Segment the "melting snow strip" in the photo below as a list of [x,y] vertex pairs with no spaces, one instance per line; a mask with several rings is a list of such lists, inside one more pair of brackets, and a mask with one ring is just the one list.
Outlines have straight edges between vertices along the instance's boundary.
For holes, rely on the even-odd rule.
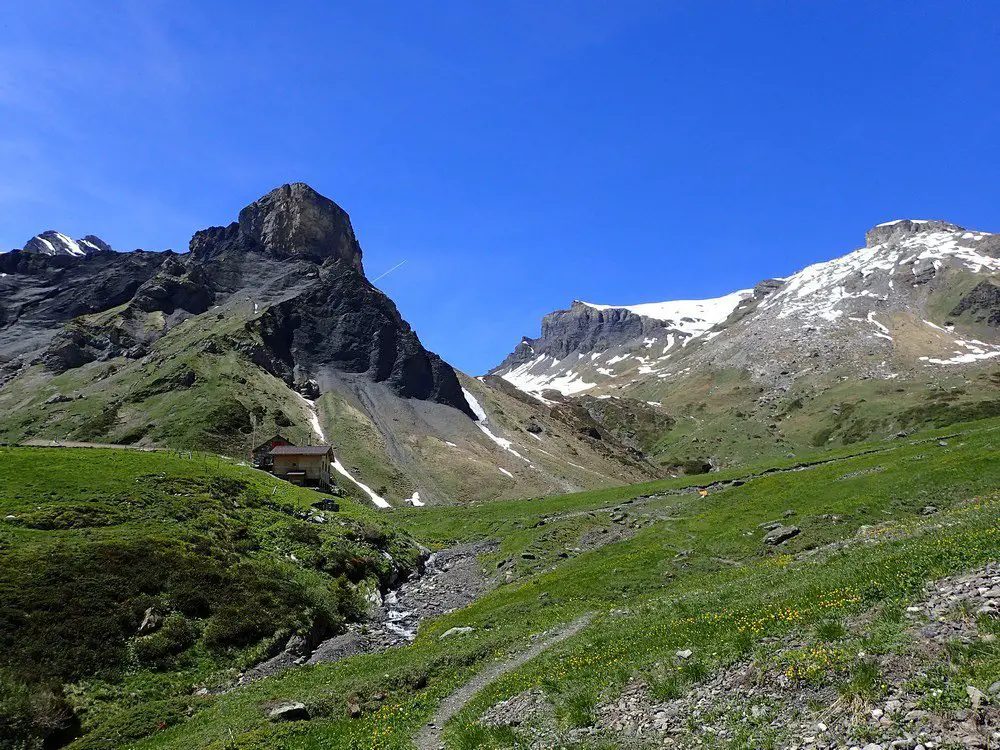
[[512,448],[512,441],[498,436],[493,433],[486,424],[488,420],[487,414],[482,406],[475,397],[467,389],[463,388],[463,393],[473,412],[476,416],[478,420],[476,423],[479,429],[491,440],[504,450],[510,453],[531,466],[530,460],[526,458]]
[[[341,463],[336,456],[332,465],[335,470],[359,487],[372,501],[378,508],[391,508],[390,504],[369,487],[353,477]],[[319,421],[316,404],[297,392],[295,394],[302,400],[309,412],[309,420],[315,434],[325,444],[327,440]]]
[[390,504],[383,498],[373,491],[371,488],[359,481],[348,472],[344,466],[340,462],[337,458],[332,465],[334,469],[358,486],[361,490],[365,492],[376,506],[380,508],[391,508]]

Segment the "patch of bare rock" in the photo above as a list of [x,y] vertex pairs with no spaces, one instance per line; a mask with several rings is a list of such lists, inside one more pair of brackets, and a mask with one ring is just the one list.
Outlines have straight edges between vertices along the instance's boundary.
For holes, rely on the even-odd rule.
[[483,594],[491,585],[477,557],[496,549],[497,541],[485,541],[453,547],[430,555],[422,572],[383,595],[374,592],[368,620],[350,625],[346,632],[311,645],[307,637],[294,636],[277,655],[255,666],[239,677],[236,684],[243,685],[278,674],[294,666],[332,662],[355,655],[372,653],[407,645],[415,639],[419,625],[425,619],[439,616],[465,606]]

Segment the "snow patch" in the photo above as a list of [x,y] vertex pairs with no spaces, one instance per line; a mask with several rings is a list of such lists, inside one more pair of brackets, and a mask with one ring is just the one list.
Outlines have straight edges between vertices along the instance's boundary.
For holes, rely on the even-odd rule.
[[503,474],[513,479],[515,477],[514,476],[511,472],[504,468],[500,467],[498,467],[499,471]]
[[487,425],[488,417],[485,410],[475,397],[467,389],[463,388],[463,393],[478,421],[476,423],[480,430],[491,440],[504,450],[510,453],[525,462],[531,464],[530,460],[526,458],[512,448],[513,443],[509,440],[498,436],[491,431]]
[[334,460],[333,467],[336,471],[351,481],[367,494],[374,504],[380,508],[391,508],[390,504],[383,498],[376,493],[369,487],[361,482],[351,475],[338,459]]
[[625,309],[642,316],[670,323],[678,330],[696,336],[725,321],[738,305],[753,294],[752,290],[745,289],[721,297],[701,300],[680,300],[629,305],[607,305],[582,302],[587,306],[598,310],[617,309]]
[[308,399],[300,393],[296,392],[296,396],[301,400],[306,407],[309,413],[309,421],[314,433],[320,440],[326,445],[327,439],[319,421],[316,404],[315,402]]
[[422,507],[427,504],[420,500],[420,495],[419,491],[415,491],[411,497],[404,500],[404,502],[409,504],[415,507]]
[[[545,355],[541,355],[510,370],[500,376],[522,391],[536,396],[546,389],[553,389],[565,395],[569,395],[583,391],[595,386],[597,384],[583,380],[581,375],[576,373],[571,369],[563,373],[556,375],[551,374],[551,366],[559,363],[555,358]],[[582,353],[576,360],[582,359]]]

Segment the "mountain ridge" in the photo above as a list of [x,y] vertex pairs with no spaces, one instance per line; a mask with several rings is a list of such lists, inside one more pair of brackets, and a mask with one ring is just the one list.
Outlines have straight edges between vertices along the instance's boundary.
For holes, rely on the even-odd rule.
[[[508,391],[463,377],[440,357],[426,350],[391,300],[365,277],[360,247],[346,211],[302,183],[278,187],[240,211],[236,222],[195,232],[187,254],[141,252],[54,256],[18,251],[3,255],[0,264],[11,272],[0,279],[0,439],[52,438],[210,449],[231,455],[246,455],[253,440],[278,431],[293,432],[296,442],[332,441],[356,481],[397,503],[418,493],[425,502],[466,501],[547,493],[653,478],[657,471],[578,411],[554,417],[542,407],[517,401]],[[489,411],[490,438],[464,395],[472,390]]]

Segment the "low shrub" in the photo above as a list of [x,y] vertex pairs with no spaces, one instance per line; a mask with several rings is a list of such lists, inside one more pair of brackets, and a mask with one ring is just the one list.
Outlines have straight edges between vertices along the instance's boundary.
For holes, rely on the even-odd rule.
[[195,644],[199,636],[198,628],[181,614],[175,613],[168,616],[159,630],[149,635],[140,637],[134,642],[133,647],[136,658],[141,665],[160,670],[168,669],[176,664],[176,657]]

